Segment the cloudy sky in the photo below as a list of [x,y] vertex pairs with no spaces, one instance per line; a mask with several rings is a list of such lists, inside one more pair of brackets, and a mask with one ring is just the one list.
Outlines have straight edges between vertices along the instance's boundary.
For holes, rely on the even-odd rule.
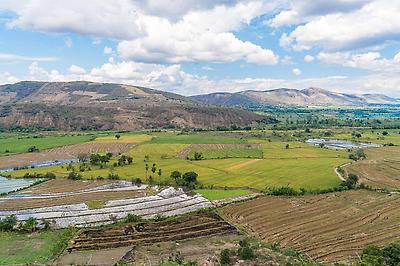
[[400,97],[400,1],[388,0],[236,0],[67,0],[0,0],[0,84],[13,83],[22,80],[41,80],[50,81],[83,80],[124,83],[150,87],[189,95],[219,91],[236,91],[248,89],[263,90],[280,87],[298,88],[319,87],[336,91],[356,93],[382,93]]

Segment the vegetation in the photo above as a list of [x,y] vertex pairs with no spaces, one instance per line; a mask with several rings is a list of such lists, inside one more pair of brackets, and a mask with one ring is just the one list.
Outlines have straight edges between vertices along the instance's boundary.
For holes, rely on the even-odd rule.
[[250,190],[242,189],[196,189],[198,190],[193,190],[197,193],[199,193],[205,197],[210,200],[217,200],[231,197],[235,197],[243,195],[250,194],[251,192]]
[[360,260],[355,264],[358,266],[381,265],[382,266],[396,266],[400,264],[400,243],[392,243],[382,248],[373,245],[367,247],[363,249]]

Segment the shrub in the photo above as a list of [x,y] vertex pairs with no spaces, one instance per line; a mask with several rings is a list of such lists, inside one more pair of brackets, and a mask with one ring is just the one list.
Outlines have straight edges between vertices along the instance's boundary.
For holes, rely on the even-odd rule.
[[0,231],[12,231],[16,225],[17,223],[17,219],[15,215],[10,215],[12,216],[6,216],[5,218],[1,219],[0,220]]
[[220,255],[220,259],[219,261],[221,265],[228,265],[231,261],[230,254],[230,250],[226,249],[225,249],[221,251]]
[[125,221],[125,222],[129,223],[138,222],[142,220],[142,218],[140,216],[130,213],[126,216]]
[[71,171],[68,175],[68,177],[66,178],[73,180],[80,180],[82,179],[82,175],[74,171]]

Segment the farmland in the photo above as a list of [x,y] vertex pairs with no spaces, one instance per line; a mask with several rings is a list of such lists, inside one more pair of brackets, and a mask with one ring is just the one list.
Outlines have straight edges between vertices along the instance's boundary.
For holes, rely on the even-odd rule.
[[374,188],[388,189],[393,190],[397,190],[400,186],[400,151],[399,147],[383,147],[378,149],[368,150],[367,153],[367,160],[364,160],[353,163],[345,167],[345,170],[349,173],[355,174],[359,176],[360,181]]
[[264,241],[270,243],[278,243],[283,247],[290,247],[307,254],[318,261],[325,262],[341,261],[346,263],[357,258],[364,246],[373,244],[378,245],[383,245],[400,239],[400,233],[399,229],[400,215],[397,210],[400,202],[400,196],[364,191],[360,190],[314,196],[306,196],[297,198],[283,197],[263,197],[243,203],[225,207],[222,212],[229,220],[251,232]]
[[68,133],[64,134],[39,134],[17,135],[11,134],[13,135],[0,134],[0,156],[3,155],[22,153],[27,152],[29,147],[36,146],[39,150],[43,150],[56,147],[60,147],[89,141],[95,137],[91,134],[73,134]]
[[[92,166],[90,170],[82,172],[83,177],[89,179],[95,179],[99,176],[106,177],[111,171],[124,179],[139,178],[146,182],[145,164],[156,164],[157,168],[162,169],[162,174],[153,176],[156,182],[169,182],[169,175],[172,171],[177,170],[182,172],[195,171],[199,174],[199,182],[206,186],[235,187],[248,187],[262,190],[268,187],[289,185],[297,189],[302,188],[313,189],[334,187],[340,182],[334,171],[335,167],[349,162],[347,152],[319,148],[299,142],[270,142],[254,139],[249,140],[237,138],[214,136],[207,138],[207,134],[180,135],[172,132],[154,132],[151,140],[135,144],[126,143],[95,141],[104,145],[135,145],[124,153],[134,158],[134,164],[117,167],[105,167],[101,168]],[[67,169],[59,166],[53,166],[41,168],[21,170],[9,173],[12,176],[22,176],[28,172],[44,173],[52,172],[61,177],[69,175]],[[193,147],[200,149],[205,156],[202,160],[194,161],[181,158],[183,154],[193,152]],[[240,148],[236,156],[244,158],[231,158],[217,159],[219,156],[226,157],[226,148],[230,145],[234,147],[241,147],[240,145],[247,145],[252,148]],[[242,150],[248,151],[252,154],[241,154]],[[219,145],[224,149],[213,149]],[[112,165],[116,161],[112,160],[108,165]],[[221,144],[212,144],[218,140]],[[210,160],[206,157],[212,157],[216,159]],[[236,148],[229,151],[238,151]],[[121,141],[126,137],[122,136]],[[195,142],[205,142],[200,144]],[[146,155],[148,160],[144,160]]]

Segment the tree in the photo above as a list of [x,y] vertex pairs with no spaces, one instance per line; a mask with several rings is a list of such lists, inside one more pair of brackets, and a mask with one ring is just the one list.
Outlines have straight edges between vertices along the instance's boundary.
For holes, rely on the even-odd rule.
[[182,176],[181,172],[177,171],[173,171],[172,173],[171,171],[170,177],[176,181],[182,177]]
[[149,166],[146,162],[145,166],[146,176],[146,180],[148,176],[148,174]]
[[158,171],[158,175],[160,179],[162,174],[162,169],[160,168]]
[[89,157],[88,154],[83,153],[79,153],[81,154],[78,154],[77,159],[78,157],[79,162],[84,162],[88,161]]
[[151,168],[152,173],[155,174],[156,170],[157,170],[156,165],[154,162]]
[[127,156],[127,160],[128,164],[132,164],[133,160],[134,159],[130,156]]
[[202,160],[203,158],[203,156],[201,152],[197,152],[197,150],[194,154],[194,160]]
[[383,130],[382,135],[386,136],[390,134],[386,131],[384,131]]
[[186,184],[187,185],[196,183],[197,181],[198,174],[196,172],[190,171],[192,172],[188,172],[184,173],[182,177]]
[[118,141],[119,140],[121,136],[122,135],[116,134],[115,137]]
[[28,152],[30,153],[35,152],[39,152],[39,150],[36,146],[32,146],[28,148]]
[[285,148],[288,149],[289,149],[290,145],[288,144],[287,143]]

